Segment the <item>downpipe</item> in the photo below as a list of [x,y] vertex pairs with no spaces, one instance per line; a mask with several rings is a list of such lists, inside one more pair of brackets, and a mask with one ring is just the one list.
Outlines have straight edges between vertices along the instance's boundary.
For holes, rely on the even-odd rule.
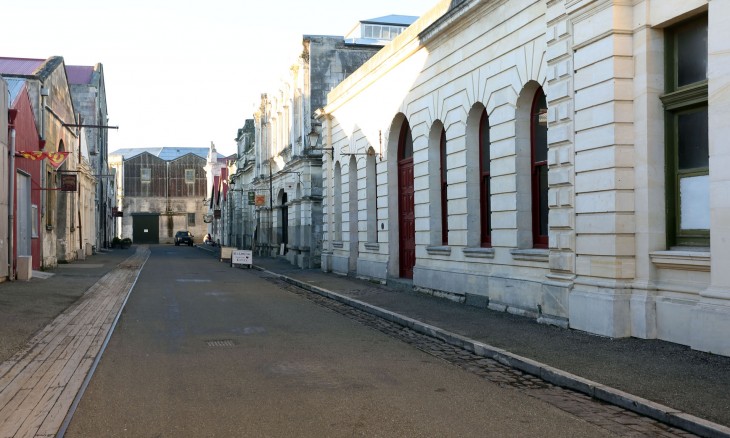
[[14,192],[16,172],[15,171],[15,151],[16,133],[13,120],[10,130],[10,150],[9,165],[8,204],[8,274],[8,280],[12,282],[15,278],[14,263],[14,230],[15,226],[14,221],[15,199]]

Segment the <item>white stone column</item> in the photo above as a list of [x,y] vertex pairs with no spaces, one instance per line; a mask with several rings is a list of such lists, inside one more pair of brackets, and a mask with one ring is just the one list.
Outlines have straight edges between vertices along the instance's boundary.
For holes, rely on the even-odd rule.
[[[631,299],[631,336],[647,339],[657,338],[656,282],[658,274],[657,269],[650,259],[650,253],[666,249],[665,208],[665,172],[664,111],[660,98],[664,91],[664,33],[660,30],[646,26],[637,29],[634,34],[634,106],[635,110],[634,141],[637,146],[634,150],[633,160],[635,184],[635,195],[636,277],[633,283]],[[646,8],[637,7],[635,21],[646,22]],[[631,158],[628,154],[625,159]]]
[[575,276],[575,197],[574,99],[573,57],[571,25],[564,3],[556,2],[547,8],[550,22],[547,28],[547,83],[545,90],[548,103],[548,134],[549,148],[548,152],[549,180],[549,246],[550,250],[549,261],[550,271],[543,285],[543,300],[540,318],[563,325],[569,316],[569,296]]
[[602,2],[584,0],[570,4],[568,11],[573,29],[575,108],[575,148],[576,274],[575,287],[570,296],[570,326],[588,332],[614,337],[631,336],[629,286],[635,275],[635,208],[633,174],[634,133],[633,78],[632,6],[623,2]]
[[730,196],[730,171],[730,149],[728,142],[730,135],[730,126],[728,122],[730,115],[730,60],[730,2],[723,0],[711,0],[709,4],[708,47],[709,146],[710,208],[711,284],[701,295],[700,300],[693,311],[692,322],[692,345],[694,349],[730,356]]

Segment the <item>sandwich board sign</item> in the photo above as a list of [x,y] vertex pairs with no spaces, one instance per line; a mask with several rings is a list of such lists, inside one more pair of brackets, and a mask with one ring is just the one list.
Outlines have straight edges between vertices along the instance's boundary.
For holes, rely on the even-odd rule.
[[252,265],[252,250],[233,250],[231,257],[231,266],[240,265],[246,265],[250,268]]

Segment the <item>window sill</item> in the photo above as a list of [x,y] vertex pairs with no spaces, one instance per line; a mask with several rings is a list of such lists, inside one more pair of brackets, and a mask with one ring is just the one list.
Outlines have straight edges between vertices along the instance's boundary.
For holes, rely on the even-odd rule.
[[670,269],[690,271],[710,272],[710,251],[698,250],[693,248],[692,250],[682,250],[654,251],[649,254],[651,261],[657,268],[664,269]]
[[488,247],[469,247],[462,250],[465,257],[474,258],[494,258],[495,252],[494,248]]
[[364,245],[365,249],[372,251],[379,251],[380,247],[380,244],[376,242],[366,242]]
[[332,243],[332,247],[335,248],[342,249],[344,245],[342,241],[333,241]]
[[451,247],[449,246],[429,246],[425,249],[429,255],[451,256]]
[[531,261],[542,262],[549,262],[549,249],[514,249],[510,251],[512,255],[513,260]]

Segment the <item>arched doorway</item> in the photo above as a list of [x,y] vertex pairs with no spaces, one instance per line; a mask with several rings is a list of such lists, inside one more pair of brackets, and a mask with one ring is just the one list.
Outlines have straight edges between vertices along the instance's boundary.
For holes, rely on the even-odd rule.
[[288,233],[289,223],[288,212],[288,208],[287,201],[288,203],[287,193],[282,190],[281,195],[280,221],[281,223],[281,242],[283,250],[281,255],[286,254],[287,250],[288,242]]
[[398,138],[398,202],[399,224],[399,277],[404,278],[413,278],[413,269],[416,260],[415,241],[414,171],[413,156],[413,143],[411,131],[408,121],[403,119]]

